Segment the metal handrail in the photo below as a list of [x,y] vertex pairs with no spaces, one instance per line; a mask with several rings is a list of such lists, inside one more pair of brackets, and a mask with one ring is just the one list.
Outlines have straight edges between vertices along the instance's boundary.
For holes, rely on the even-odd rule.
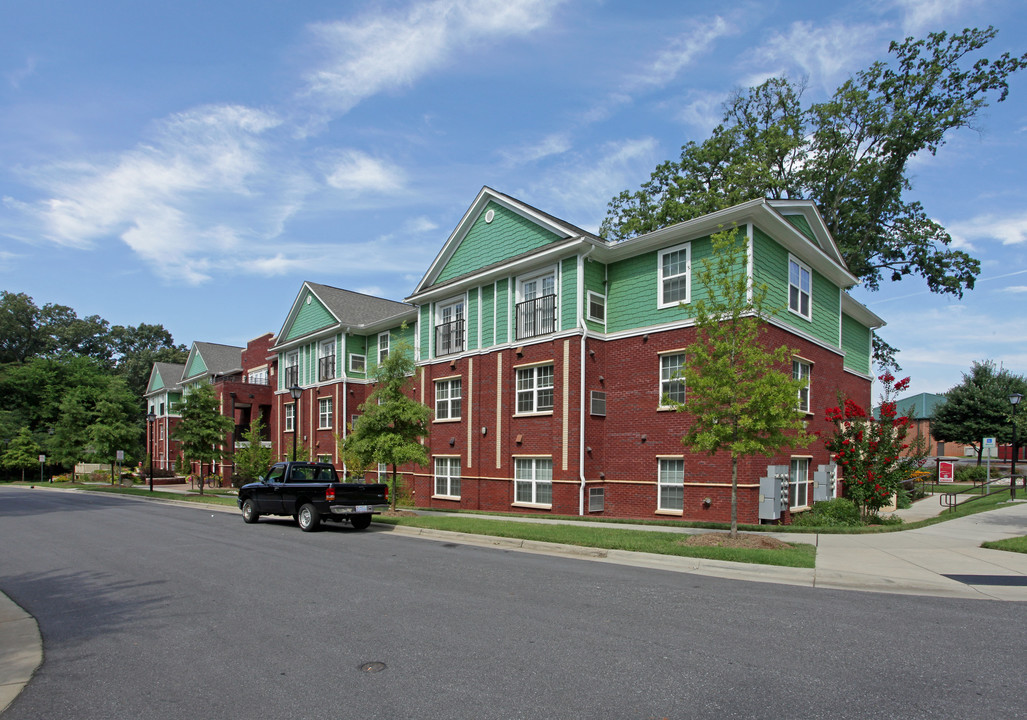
[[[967,503],[986,497],[1000,493],[1004,493],[1008,492],[1008,488],[1003,488],[986,492],[983,491],[989,486],[1005,480],[1004,478],[995,478],[994,480],[988,481],[982,481],[982,493],[973,495],[962,500],[957,499],[961,492],[942,493],[939,501],[942,506],[954,511],[958,507]],[[978,483],[974,482],[974,489]]]

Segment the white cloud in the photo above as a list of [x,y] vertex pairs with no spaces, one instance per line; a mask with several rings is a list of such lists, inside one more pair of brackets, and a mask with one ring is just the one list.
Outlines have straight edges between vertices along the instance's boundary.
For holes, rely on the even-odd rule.
[[340,153],[338,158],[333,164],[333,168],[326,178],[327,184],[334,188],[356,194],[372,193],[393,194],[402,190],[405,184],[405,177],[401,169],[389,162],[374,158],[367,154],[357,150],[347,150]]
[[404,224],[403,231],[407,233],[420,234],[432,232],[438,229],[438,224],[427,217],[419,216],[408,220]]
[[773,33],[754,53],[754,60],[760,64],[797,70],[810,77],[810,84],[830,90],[863,65],[864,60],[877,56],[879,39],[887,28],[881,25],[860,24],[848,25],[838,22],[823,26],[816,26],[810,21],[798,21],[790,25],[786,33]]
[[[175,276],[187,283],[198,284],[208,280],[219,259],[236,253],[244,239],[278,233],[285,217],[295,210],[296,181],[278,176],[266,167],[267,146],[262,136],[281,123],[272,113],[242,106],[222,105],[201,107],[176,114],[157,124],[151,141],[124,152],[107,162],[72,162],[31,170],[30,177],[49,197],[33,205],[21,204],[42,224],[44,237],[59,245],[85,248],[112,236],[119,236],[133,251],[168,277]],[[268,186],[274,186],[274,201],[266,198]]]
[[432,2],[412,5],[404,12],[365,16],[359,20],[316,23],[310,28],[324,57],[322,63],[307,75],[306,94],[321,99],[333,112],[344,113],[368,97],[405,87],[454,61],[456,55],[463,49],[505,37],[530,35],[547,24],[560,2],[552,0],[436,0]]
[[1010,286],[1003,289],[1003,292],[1014,294],[1022,294],[1027,293],[1027,286]]
[[[555,211],[573,213],[565,216],[572,222],[592,231],[596,231],[609,199],[624,189],[637,184],[656,165],[659,147],[655,139],[647,137],[607,143],[599,149],[599,157],[577,157],[563,166],[546,173],[544,181],[533,186],[529,194],[555,198],[557,207]],[[586,218],[575,221],[574,216]]]
[[953,244],[959,247],[972,247],[972,240],[992,241],[997,239],[1003,245],[1014,245],[1027,242],[1027,211],[1016,214],[1003,216],[992,214],[981,215],[968,220],[950,223],[946,227],[955,240]]
[[630,84],[635,87],[646,86],[663,87],[676,79],[684,69],[692,65],[697,58],[709,52],[719,38],[733,34],[737,31],[733,23],[719,16],[707,20],[694,22],[685,33],[665,41],[666,48],[659,53],[654,60],[639,73],[633,76]]
[[530,164],[551,156],[563,154],[571,149],[571,143],[567,133],[555,133],[547,136],[538,143],[504,150],[500,153],[509,164],[514,165]]
[[5,76],[12,88],[19,90],[23,82],[28,78],[35,74],[38,64],[36,58],[31,56],[26,59],[25,63],[22,67],[5,74]]
[[947,22],[967,9],[983,4],[983,0],[895,0],[895,5],[903,15],[902,21],[902,28],[905,35],[920,35],[926,32],[942,30]]
[[688,94],[687,103],[678,113],[678,119],[687,125],[700,131],[705,134],[709,134],[723,119],[723,105],[730,97],[729,93],[696,91]]

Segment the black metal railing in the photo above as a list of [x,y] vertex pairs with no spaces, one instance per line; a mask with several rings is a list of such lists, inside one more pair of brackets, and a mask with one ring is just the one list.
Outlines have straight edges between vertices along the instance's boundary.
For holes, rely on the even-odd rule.
[[289,388],[294,385],[298,385],[298,366],[285,367],[284,378],[284,382],[285,388]]
[[451,354],[461,352],[465,349],[464,336],[464,320],[460,319],[455,321],[440,324],[435,327],[435,354],[438,356]]
[[323,382],[334,379],[335,377],[335,366],[336,356],[333,355],[321,357],[319,360],[319,380]]
[[516,336],[518,340],[549,334],[555,332],[557,328],[556,301],[556,294],[551,294],[516,304]]

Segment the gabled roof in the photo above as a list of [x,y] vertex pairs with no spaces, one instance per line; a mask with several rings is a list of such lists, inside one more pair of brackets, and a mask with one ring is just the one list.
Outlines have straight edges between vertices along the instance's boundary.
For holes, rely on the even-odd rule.
[[[204,376],[212,377],[242,372],[242,347],[196,341],[193,344],[185,364],[181,382]],[[192,368],[193,373],[188,374]]]
[[[397,324],[405,318],[416,318],[416,308],[410,304],[372,296],[331,286],[305,281],[302,286],[281,329],[275,339],[272,350],[312,334],[322,332],[327,328],[343,329],[348,331],[371,332]],[[304,299],[308,294],[314,297],[330,316],[327,323],[293,338],[289,338],[289,332],[304,306]]]
[[414,297],[435,284],[446,265],[458,250],[477,221],[479,217],[490,203],[494,203],[522,217],[554,235],[559,239],[578,238],[588,238],[598,242],[602,242],[598,237],[574,225],[553,216],[517,199],[484,186],[449,237],[410,297]]
[[184,364],[160,362],[155,362],[152,368],[145,395],[147,396],[159,392],[174,392],[180,390],[179,383],[181,379],[185,368]]

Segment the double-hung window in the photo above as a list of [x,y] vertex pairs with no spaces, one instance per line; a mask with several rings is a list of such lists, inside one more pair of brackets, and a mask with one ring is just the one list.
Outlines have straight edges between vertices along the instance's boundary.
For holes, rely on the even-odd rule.
[[588,297],[587,310],[587,319],[599,323],[605,323],[606,319],[606,299],[605,295],[589,291],[587,297]]
[[449,378],[451,379],[440,380],[435,383],[435,420],[452,420],[461,418],[462,384],[461,378]]
[[810,462],[809,458],[793,458],[790,465],[789,494],[789,505],[790,509],[795,509],[805,507],[809,504],[808,496],[809,484],[809,466]]
[[435,341],[435,354],[439,356],[462,352],[465,348],[464,338],[465,334],[464,303],[463,298],[438,305],[436,312]]
[[350,372],[357,373],[364,373],[366,370],[366,355],[350,354]]
[[521,414],[548,412],[553,410],[554,402],[554,365],[548,364],[524,368],[518,368],[516,372],[517,391],[517,400],[516,413]]
[[330,339],[321,343],[319,347],[319,381],[323,382],[331,380],[335,378],[336,355],[335,347],[336,343],[334,339]]
[[811,269],[794,258],[789,258],[789,310],[808,320],[811,319]]
[[333,399],[329,397],[325,398],[319,398],[319,429],[331,429],[333,425]]
[[556,272],[551,270],[544,273],[520,279],[518,283],[518,302],[516,306],[516,339],[523,339],[552,333],[557,330],[556,296]]
[[792,364],[792,374],[794,380],[805,382],[805,387],[798,389],[798,404],[797,408],[799,412],[810,413],[810,382],[811,364],[801,360],[793,359]]
[[684,475],[684,459],[662,458],[658,462],[658,510],[677,511],[683,510],[684,495],[683,491]]
[[390,333],[387,331],[378,335],[378,365],[382,364],[389,355],[390,343]]
[[295,429],[295,404],[288,404],[284,406],[284,432],[293,432]]
[[547,505],[552,505],[552,460],[548,458],[515,458],[515,502],[528,504]]
[[685,366],[685,354],[681,353],[665,354],[660,356],[660,396],[659,405],[663,407],[672,406],[673,403],[684,403],[686,389],[683,374]]
[[435,457],[435,495],[458,498],[460,494],[460,484],[461,462],[459,457]]
[[690,242],[658,252],[659,273],[658,304],[660,308],[674,307],[680,303],[690,303]]

